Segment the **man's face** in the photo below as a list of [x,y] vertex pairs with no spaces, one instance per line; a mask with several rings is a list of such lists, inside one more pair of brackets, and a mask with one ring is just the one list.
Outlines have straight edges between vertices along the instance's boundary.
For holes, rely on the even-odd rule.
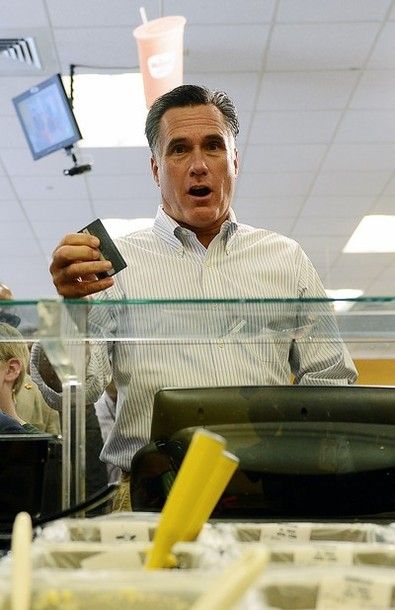
[[227,217],[234,190],[234,184],[238,169],[237,151],[235,147],[234,139],[226,125],[222,113],[213,105],[200,105],[177,108],[172,108],[165,112],[161,120],[157,151],[151,162],[154,179],[160,187],[163,207],[166,212],[181,225],[194,230],[198,234],[207,232],[218,233],[221,225]]

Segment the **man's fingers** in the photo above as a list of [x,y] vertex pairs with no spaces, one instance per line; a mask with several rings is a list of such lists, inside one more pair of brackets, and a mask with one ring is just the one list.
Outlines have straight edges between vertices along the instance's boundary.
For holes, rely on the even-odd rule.
[[100,240],[95,236],[83,233],[72,233],[64,236],[62,240],[59,243],[55,251],[60,247],[66,245],[77,245],[75,246],[84,245],[90,246],[93,248],[98,248],[100,244]]
[[99,259],[100,253],[98,249],[85,245],[63,245],[57,247],[53,253],[53,257],[50,270],[53,268],[59,268],[67,266],[76,261],[94,261]]
[[78,281],[61,284],[55,284],[59,294],[65,298],[83,298],[92,294],[94,294],[111,287],[114,282],[113,278],[109,277],[101,280],[85,281]]
[[91,261],[87,262],[81,261],[76,261],[58,269],[58,275],[65,281],[74,280],[78,278],[87,279],[110,270],[112,267],[112,262],[105,260],[98,260],[96,261]]

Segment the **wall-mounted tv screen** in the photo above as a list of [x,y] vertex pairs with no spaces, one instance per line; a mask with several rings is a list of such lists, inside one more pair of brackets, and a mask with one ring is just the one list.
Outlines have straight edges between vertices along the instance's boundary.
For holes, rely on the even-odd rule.
[[72,110],[59,73],[13,98],[13,103],[34,159],[38,159],[59,149],[70,146],[82,138],[82,136]]

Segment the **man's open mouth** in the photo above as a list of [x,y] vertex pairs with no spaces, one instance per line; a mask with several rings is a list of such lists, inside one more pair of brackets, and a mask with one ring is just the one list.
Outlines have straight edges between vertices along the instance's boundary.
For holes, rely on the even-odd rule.
[[189,189],[188,193],[193,196],[198,197],[204,197],[208,195],[212,192],[210,188],[206,186],[194,186]]

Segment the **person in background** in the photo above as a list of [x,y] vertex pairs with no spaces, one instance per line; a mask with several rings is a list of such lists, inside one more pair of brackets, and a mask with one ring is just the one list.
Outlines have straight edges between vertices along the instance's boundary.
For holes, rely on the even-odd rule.
[[[16,408],[17,415],[23,420],[30,423],[36,428],[41,431],[53,435],[60,435],[61,431],[59,413],[47,405],[37,385],[31,378],[27,370],[19,390]],[[18,327],[21,321],[20,317],[13,311],[14,307],[8,306],[0,309],[0,322],[5,322],[10,324],[11,326]],[[14,299],[13,294],[10,288],[4,284],[0,283],[0,301],[11,301]]]
[[0,434],[26,434],[26,432],[22,425],[11,416],[7,415],[0,411]]
[[[236,109],[227,95],[194,85],[182,85],[158,98],[150,108],[146,122],[146,134],[151,151],[151,172],[159,191],[160,204],[153,227],[118,239],[116,243],[128,266],[115,277],[102,277],[112,264],[101,258],[98,238],[84,234],[67,234],[55,249],[50,269],[58,293],[65,298],[83,298],[98,293],[96,298],[104,300],[143,299],[278,299],[326,298],[325,290],[312,264],[297,242],[266,229],[258,229],[238,222],[232,204],[239,165],[236,142],[239,126]],[[292,373],[296,383],[306,385],[351,384],[356,380],[357,372],[342,341],[304,341],[304,327],[313,330],[313,321],[295,306],[274,308],[252,319],[230,318],[225,309],[215,320],[224,335],[234,337],[240,328],[259,339],[255,342],[224,342],[220,347],[211,345],[133,345],[120,341],[94,346],[87,369],[87,399],[96,401],[112,378],[117,388],[116,420],[103,449],[102,459],[121,468],[123,472],[121,489],[114,509],[128,509],[130,462],[136,451],[148,442],[154,394],[162,387],[191,387],[217,385],[260,385],[289,384]],[[112,310],[91,306],[90,323],[103,330],[103,337],[132,335],[145,330],[127,309]],[[330,309],[321,319],[322,328],[317,331],[317,337],[336,337],[338,330]],[[166,320],[158,314],[157,325],[166,331]]]
[[26,370],[29,360],[29,352],[25,342],[22,336],[17,329],[6,323],[0,323],[0,409],[2,413],[15,421],[23,428],[24,432],[33,434],[40,433],[40,430],[22,418],[18,415],[16,405],[17,397],[23,383]]
[[0,301],[3,300],[12,300],[13,298],[13,296],[11,290],[10,291],[9,287],[2,283],[0,283]]

